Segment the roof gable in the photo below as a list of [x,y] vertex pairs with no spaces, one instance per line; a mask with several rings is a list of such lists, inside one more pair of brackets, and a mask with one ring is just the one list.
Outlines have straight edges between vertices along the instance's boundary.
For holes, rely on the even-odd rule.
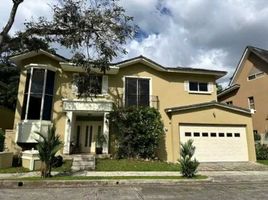
[[175,112],[181,112],[185,111],[198,109],[203,108],[207,108],[214,107],[227,109],[231,111],[234,111],[242,113],[251,115],[251,113],[249,109],[245,109],[240,107],[235,106],[217,102],[215,101],[211,101],[213,102],[209,102],[197,104],[182,106],[178,107],[174,107],[165,109],[165,112],[171,114]]
[[239,62],[229,83],[229,86],[233,86],[231,85],[235,84],[235,79],[236,81],[237,77],[240,73],[243,67],[245,62],[248,58],[251,53],[252,53],[265,62],[268,63],[268,51],[266,50],[251,46],[247,46],[244,51],[241,58],[240,58]]
[[148,58],[141,55],[142,56],[135,57],[121,62],[115,63],[112,65],[119,67],[119,69],[122,68],[127,67],[133,64],[141,63],[158,71],[174,73],[194,74],[207,75],[212,75],[216,77],[217,79],[225,75],[226,75],[227,72],[223,71],[213,70],[202,69],[198,68],[182,67],[173,67],[175,68],[169,67],[165,67]]
[[54,54],[41,49],[35,51],[31,51],[27,52],[12,56],[11,58],[10,56],[10,61],[11,61],[17,65],[20,65],[22,61],[23,60],[34,57],[40,55],[44,55],[49,57],[50,58],[60,62],[66,61],[69,59],[64,58],[64,57],[57,54]]

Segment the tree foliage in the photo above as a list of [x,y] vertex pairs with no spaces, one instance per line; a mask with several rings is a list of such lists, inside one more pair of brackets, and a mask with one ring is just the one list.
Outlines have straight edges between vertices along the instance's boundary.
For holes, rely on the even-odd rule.
[[188,140],[186,143],[182,144],[181,145],[181,149],[180,153],[181,157],[179,161],[179,162],[181,166],[181,172],[184,177],[186,177],[190,178],[194,177],[197,172],[197,168],[199,164],[199,162],[195,159],[193,159],[193,156],[195,152],[195,148],[193,145],[193,140]]
[[37,140],[38,143],[36,147],[39,152],[39,157],[42,163],[41,170],[41,176],[45,178],[51,176],[51,172],[52,166],[55,156],[55,155],[61,148],[63,144],[60,139],[59,135],[56,135],[55,130],[54,128],[51,128],[48,132],[47,136],[39,132],[37,132],[35,133],[41,137],[41,139]]
[[257,144],[255,145],[256,153],[257,160],[268,160],[268,146],[265,144]]
[[145,107],[129,107],[127,108],[121,108],[111,112],[109,117],[112,131],[115,135],[116,140],[118,144],[117,155],[120,158],[136,158],[151,159],[156,157],[156,150],[163,135],[163,124],[161,120],[161,116],[159,112],[155,108]]
[[[84,67],[85,71],[89,73],[92,68],[98,68],[105,73],[113,59],[120,54],[125,54],[126,50],[124,46],[128,40],[134,35],[136,27],[132,23],[132,17],[127,16],[124,9],[119,5],[118,0],[92,0],[88,1],[84,0],[61,0],[60,3],[53,5],[53,17],[51,21],[41,16],[37,21],[26,22],[26,32],[22,35],[32,35],[45,39],[45,41],[57,43],[71,50],[73,54],[72,61],[78,65]],[[78,91],[81,93],[86,93],[87,88],[83,88]],[[83,76],[79,78],[87,78]]]

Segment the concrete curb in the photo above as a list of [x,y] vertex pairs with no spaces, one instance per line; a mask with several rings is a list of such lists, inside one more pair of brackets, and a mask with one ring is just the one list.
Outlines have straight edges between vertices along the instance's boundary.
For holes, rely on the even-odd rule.
[[177,179],[179,180],[173,179],[122,179],[104,180],[106,179],[98,180],[18,180],[20,179],[12,180],[0,180],[0,188],[54,188],[70,188],[94,186],[104,186],[131,185],[148,184],[152,185],[153,184],[157,185],[161,184],[166,185],[192,184],[197,183],[210,183],[214,180],[210,177],[205,179]]

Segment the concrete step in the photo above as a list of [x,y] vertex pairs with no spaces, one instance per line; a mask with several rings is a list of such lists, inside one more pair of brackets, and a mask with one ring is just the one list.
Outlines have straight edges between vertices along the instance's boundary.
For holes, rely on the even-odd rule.
[[88,166],[83,166],[75,167],[77,166],[72,166],[71,170],[72,168],[72,171],[76,171],[87,170],[94,170],[95,168]]
[[76,166],[85,165],[91,165],[89,166],[94,165],[94,162],[91,161],[85,162],[86,161],[82,162],[76,162],[74,160],[72,166]]
[[73,161],[72,166],[72,170],[75,171],[86,170],[91,169],[89,170],[95,169],[95,155],[72,155]]

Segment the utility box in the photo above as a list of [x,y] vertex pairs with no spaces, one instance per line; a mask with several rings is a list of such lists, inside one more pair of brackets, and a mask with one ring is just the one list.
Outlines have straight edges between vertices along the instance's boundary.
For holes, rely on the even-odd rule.
[[32,171],[35,170],[39,170],[41,167],[41,162],[39,156],[39,152],[37,150],[31,149],[33,150],[27,150],[22,152],[22,166],[25,168],[27,168]]

